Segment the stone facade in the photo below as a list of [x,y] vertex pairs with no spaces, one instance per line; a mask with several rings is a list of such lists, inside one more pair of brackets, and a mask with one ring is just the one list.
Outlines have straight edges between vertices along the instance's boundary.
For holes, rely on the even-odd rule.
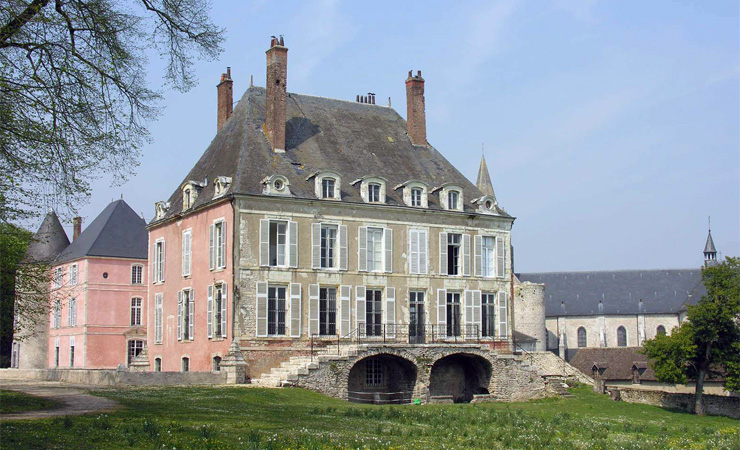
[[[694,398],[694,394],[686,394],[672,393],[639,389],[635,389],[624,387],[612,388],[618,392],[618,398],[629,403],[639,403],[663,407],[664,408],[677,409],[689,412],[693,412]],[[703,398],[706,414],[727,416],[736,419],[740,419],[740,396],[732,396],[710,395],[705,394]]]
[[526,351],[542,351],[546,349],[546,342],[547,338],[545,314],[545,285],[528,282],[521,283],[515,276],[514,281],[513,323],[514,333],[514,337],[519,347]]

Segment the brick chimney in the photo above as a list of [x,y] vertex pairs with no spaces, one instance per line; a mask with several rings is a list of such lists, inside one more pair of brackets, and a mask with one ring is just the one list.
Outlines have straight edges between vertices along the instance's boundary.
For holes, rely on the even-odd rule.
[[270,47],[266,52],[267,57],[266,100],[266,115],[265,130],[273,151],[277,153],[284,153],[285,147],[287,80],[287,56],[288,48],[284,46],[283,37],[277,38],[273,36]]
[[73,218],[73,241],[75,241],[81,233],[82,218],[78,216]]
[[217,86],[217,95],[218,99],[217,112],[217,131],[220,131],[223,126],[232,114],[233,104],[233,82],[230,76],[230,67],[227,67],[227,72],[221,75],[220,83]]
[[421,75],[421,71],[418,71],[416,76],[412,76],[412,71],[409,71],[407,80],[405,81],[406,85],[407,101],[407,130],[409,137],[414,145],[418,145],[427,146],[425,111],[424,84],[424,80]]

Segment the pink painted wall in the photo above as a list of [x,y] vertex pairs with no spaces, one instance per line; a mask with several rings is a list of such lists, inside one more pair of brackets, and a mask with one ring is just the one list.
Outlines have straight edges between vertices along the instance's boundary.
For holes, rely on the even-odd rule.
[[[151,229],[149,233],[149,260],[153,262],[153,249],[157,239],[165,238],[165,280],[161,283],[150,283],[147,315],[151,325],[148,334],[148,351],[151,369],[154,370],[155,358],[162,358],[162,371],[181,371],[183,357],[190,357],[190,371],[212,371],[212,357],[225,355],[231,342],[233,286],[233,231],[234,215],[231,203],[226,201],[176,221]],[[224,281],[227,285],[227,337],[207,338],[207,286]],[[195,306],[194,313],[194,337],[192,341],[177,341],[177,309],[178,291],[191,287],[194,291]],[[226,268],[221,270],[209,270],[209,227],[216,219],[224,219],[226,223]],[[182,233],[189,228],[192,232],[192,256],[191,275],[187,277],[182,276]],[[155,343],[155,297],[156,293],[163,293],[163,338],[161,343]],[[151,278],[153,270],[150,266],[149,277]]]
[[[59,367],[70,367],[70,337],[75,336],[75,356],[74,367],[83,368],[115,368],[118,364],[127,362],[127,342],[131,339],[146,340],[147,281],[148,277],[146,260],[103,258],[83,258],[83,259],[62,264],[65,275],[62,289],[53,289],[50,298],[52,307],[49,318],[51,326],[53,322],[53,304],[58,299],[62,303],[62,319],[60,328],[50,328],[49,338],[48,367],[55,367],[55,342],[59,337],[60,345]],[[131,325],[131,298],[142,298],[141,326]],[[76,326],[69,326],[69,303],[72,298],[77,299],[77,317]],[[132,267],[135,263],[143,265],[142,284],[132,284]],[[78,264],[78,285],[70,285],[69,269],[72,264]]]

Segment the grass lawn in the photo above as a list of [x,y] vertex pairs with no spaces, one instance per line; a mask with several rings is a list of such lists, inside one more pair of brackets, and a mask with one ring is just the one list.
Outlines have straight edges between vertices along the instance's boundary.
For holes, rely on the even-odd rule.
[[215,388],[130,388],[95,392],[119,402],[125,407],[115,413],[81,417],[0,423],[0,445],[3,449],[92,448],[116,449],[127,448],[169,449],[397,449],[530,448],[606,448],[649,449],[672,448],[740,449],[740,422],[724,417],[700,417],[650,406],[611,401],[608,397],[595,394],[587,387],[572,388],[573,398],[546,399],[515,404],[497,403],[464,405],[380,406],[351,404],[299,389]]
[[0,390],[0,414],[8,414],[48,409],[58,406],[57,402],[18,392],[9,390]]

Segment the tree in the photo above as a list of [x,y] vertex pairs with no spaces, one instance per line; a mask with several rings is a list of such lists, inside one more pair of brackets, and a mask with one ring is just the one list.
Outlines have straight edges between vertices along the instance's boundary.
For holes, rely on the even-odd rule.
[[115,180],[125,179],[137,165],[140,146],[149,139],[145,122],[157,117],[161,94],[148,86],[145,78],[146,52],[152,47],[167,61],[166,86],[185,91],[194,85],[194,79],[190,72],[194,56],[211,59],[220,53],[224,32],[209,21],[209,0],[4,0],[0,5],[0,223],[16,222],[37,216],[43,209],[43,196],[53,195],[55,203],[64,210],[71,211],[89,194],[90,181],[104,173],[111,174]]
[[740,258],[728,257],[723,263],[702,268],[702,279],[707,292],[696,304],[688,307],[687,321],[675,328],[670,335],[660,335],[644,343],[643,353],[647,355],[651,365],[659,381],[685,384],[690,378],[696,381],[694,408],[695,414],[704,415],[703,388],[707,374],[722,374],[725,388],[732,391],[740,391]]
[[14,306],[17,268],[25,253],[32,236],[31,232],[9,225],[0,223],[0,367],[9,367],[10,352],[13,334],[14,318]]

